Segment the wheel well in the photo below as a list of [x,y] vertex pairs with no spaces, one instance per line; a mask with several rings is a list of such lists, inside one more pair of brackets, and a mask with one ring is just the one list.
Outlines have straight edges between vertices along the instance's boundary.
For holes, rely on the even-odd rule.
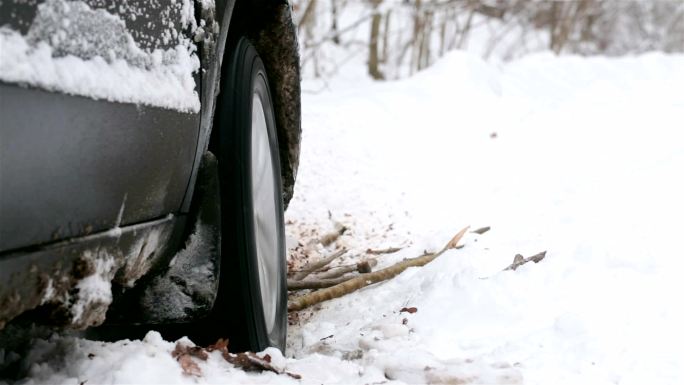
[[[300,68],[297,36],[291,13],[291,9],[287,1],[269,0],[236,0],[230,23],[223,62],[227,64],[231,42],[243,35],[248,37],[259,53],[267,72],[276,121],[283,187],[283,198],[286,208],[293,194],[299,159],[301,136]],[[216,148],[216,131],[213,131],[209,147]]]

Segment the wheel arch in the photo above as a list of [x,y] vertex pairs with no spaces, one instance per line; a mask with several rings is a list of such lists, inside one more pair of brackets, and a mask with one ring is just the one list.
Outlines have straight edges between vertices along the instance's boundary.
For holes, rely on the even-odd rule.
[[[266,68],[275,113],[283,187],[283,200],[286,208],[293,195],[299,160],[301,137],[300,67],[297,35],[289,3],[285,0],[218,0],[215,9],[199,9],[198,18],[205,20],[207,24],[213,23],[213,16],[220,20],[220,26],[214,40],[205,40],[199,45],[203,61],[207,66],[203,80],[203,100],[202,135],[198,149],[198,157],[208,148],[213,148],[212,142],[215,135],[211,130],[215,119],[215,103],[221,87],[221,68],[228,53],[226,49],[233,38],[243,35],[247,36],[256,48]],[[187,194],[188,207],[191,194]],[[203,6],[204,2],[200,2],[199,7]],[[194,180],[190,184],[191,190]]]

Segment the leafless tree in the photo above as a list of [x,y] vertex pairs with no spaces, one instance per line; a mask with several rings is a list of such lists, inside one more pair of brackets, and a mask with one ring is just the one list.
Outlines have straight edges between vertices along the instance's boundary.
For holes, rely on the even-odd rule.
[[557,54],[604,55],[620,55],[650,51],[684,52],[684,0],[639,1],[634,0],[550,0],[546,1],[516,0],[292,0],[299,26],[304,72],[319,78],[329,76],[352,58],[364,58],[368,74],[375,79],[397,78],[422,70],[451,49],[466,49],[480,54],[485,57],[495,56],[505,60],[542,50],[549,50]]

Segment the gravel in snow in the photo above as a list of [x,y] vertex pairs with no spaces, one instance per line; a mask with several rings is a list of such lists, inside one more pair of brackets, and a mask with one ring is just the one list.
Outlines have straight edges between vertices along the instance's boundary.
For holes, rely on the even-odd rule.
[[[684,291],[682,245],[684,142],[684,57],[653,54],[621,59],[565,57],[538,54],[498,67],[456,51],[431,68],[405,81],[382,83],[340,81],[331,85],[332,91],[304,97],[304,132],[302,162],[295,197],[287,214],[290,238],[314,229],[332,229],[331,217],[351,228],[340,240],[356,256],[368,248],[403,246],[402,251],[382,257],[382,265],[441,247],[462,226],[491,226],[489,233],[466,235],[463,249],[449,251],[425,267],[409,269],[391,281],[373,286],[302,313],[289,332],[286,357],[269,348],[275,366],[303,376],[301,380],[273,373],[243,373],[212,353],[206,362],[198,362],[203,377],[185,376],[170,354],[175,345],[151,331],[144,340],[104,343],[66,336],[37,340],[24,364],[32,369],[23,383],[77,384],[140,383],[381,383],[588,384],[683,384],[684,313],[677,297]],[[528,256],[547,249],[546,260],[502,273],[517,253]],[[414,314],[399,311],[406,306],[418,308]]]

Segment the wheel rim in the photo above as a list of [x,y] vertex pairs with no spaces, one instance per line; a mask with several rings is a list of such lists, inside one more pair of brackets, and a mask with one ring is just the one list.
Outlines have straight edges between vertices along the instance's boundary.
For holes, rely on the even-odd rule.
[[255,241],[259,276],[259,285],[265,323],[269,334],[273,330],[276,316],[278,283],[278,222],[273,161],[264,109],[260,96],[256,92],[253,96],[252,109],[251,150],[251,160],[253,207],[253,217]]

